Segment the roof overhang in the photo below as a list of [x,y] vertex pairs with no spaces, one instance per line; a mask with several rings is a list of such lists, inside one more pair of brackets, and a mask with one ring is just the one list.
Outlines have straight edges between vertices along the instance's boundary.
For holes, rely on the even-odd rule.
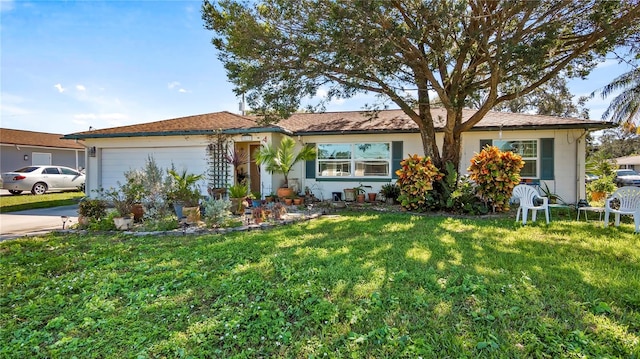
[[75,139],[79,140],[90,139],[113,138],[151,137],[172,136],[190,136],[203,135],[203,136],[219,134],[226,134],[230,135],[256,133],[282,133],[292,135],[291,131],[289,131],[280,127],[266,127],[262,128],[242,128],[218,130],[196,130],[174,131],[139,132],[106,133],[86,133],[88,132],[66,135],[62,137],[65,139]]
[[[609,122],[596,122],[592,123],[566,124],[540,125],[517,125],[489,126],[475,127],[466,132],[502,131],[545,130],[574,130],[597,131],[617,127],[617,124]],[[368,130],[323,131],[297,131],[293,132],[294,135],[309,136],[336,135],[341,135],[350,134],[354,135],[365,134],[377,134],[400,133],[419,133],[419,129],[401,129],[397,130],[389,129],[372,129]],[[436,132],[443,132],[443,128],[435,128]]]

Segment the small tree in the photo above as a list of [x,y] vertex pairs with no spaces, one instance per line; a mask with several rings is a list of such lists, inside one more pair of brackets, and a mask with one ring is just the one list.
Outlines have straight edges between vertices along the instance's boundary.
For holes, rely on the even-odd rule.
[[520,172],[524,164],[521,156],[510,151],[502,152],[497,146],[487,146],[481,152],[476,154],[471,160],[471,166],[467,169],[470,173],[470,178],[476,183],[477,195],[492,205],[494,211],[501,212],[509,210],[509,201],[511,197],[513,189],[520,181]]
[[260,165],[264,163],[266,166],[266,170],[272,173],[281,173],[284,177],[284,182],[283,187],[288,187],[288,175],[294,164],[300,161],[307,160],[315,160],[316,152],[315,148],[309,145],[304,145],[300,151],[296,154],[295,151],[295,141],[289,137],[284,137],[279,146],[275,147],[268,145],[261,147],[256,157],[256,163]]
[[401,162],[401,168],[395,172],[399,177],[396,183],[400,188],[400,195],[398,199],[403,207],[409,210],[425,211],[429,209],[429,203],[434,203],[431,200],[432,194],[430,193],[433,189],[433,183],[442,179],[444,175],[438,169],[432,162],[429,157],[423,157],[415,154]]

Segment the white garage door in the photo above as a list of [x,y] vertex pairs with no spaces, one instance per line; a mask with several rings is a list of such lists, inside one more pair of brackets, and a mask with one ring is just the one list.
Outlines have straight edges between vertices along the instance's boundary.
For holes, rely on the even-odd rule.
[[[172,147],[168,148],[132,148],[102,149],[101,172],[102,180],[101,186],[106,189],[112,187],[117,188],[117,182],[124,183],[124,173],[132,169],[144,169],[149,156],[153,157],[158,166],[165,170],[171,168],[172,164],[178,172],[185,170],[189,173],[200,174],[206,174],[206,153],[204,147]],[[204,178],[200,184],[203,189],[206,189]]]

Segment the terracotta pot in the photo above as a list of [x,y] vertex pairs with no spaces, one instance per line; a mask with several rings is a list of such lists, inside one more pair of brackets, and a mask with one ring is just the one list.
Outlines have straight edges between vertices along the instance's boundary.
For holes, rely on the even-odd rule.
[[289,198],[284,198],[285,205],[289,206],[292,205],[293,201],[293,199]]
[[134,221],[138,222],[143,218],[144,212],[144,208],[142,204],[138,203],[132,205],[132,212],[134,216]]
[[377,193],[368,193],[368,198],[369,202],[374,202],[376,201]]
[[603,200],[606,196],[606,192],[591,192],[591,199],[594,201],[599,201]]
[[183,207],[183,211],[182,209],[183,214],[186,218],[186,222],[190,224],[194,224],[199,222],[201,218],[201,214],[199,205],[195,207]]
[[283,187],[278,188],[278,189],[276,193],[279,199],[280,198],[283,198],[294,195],[293,194],[293,188]]
[[301,205],[302,203],[302,198],[294,198],[293,200],[293,204],[296,205]]
[[358,194],[356,197],[357,202],[360,203],[364,203],[365,201],[365,195],[363,194]]

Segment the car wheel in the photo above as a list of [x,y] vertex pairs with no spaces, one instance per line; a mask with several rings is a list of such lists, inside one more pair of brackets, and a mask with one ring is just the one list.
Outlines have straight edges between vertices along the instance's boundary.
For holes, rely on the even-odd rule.
[[8,192],[13,195],[18,195],[22,193],[24,191],[18,190],[9,190]]
[[40,195],[45,194],[48,188],[46,184],[42,182],[37,182],[32,188],[31,193],[35,195]]

